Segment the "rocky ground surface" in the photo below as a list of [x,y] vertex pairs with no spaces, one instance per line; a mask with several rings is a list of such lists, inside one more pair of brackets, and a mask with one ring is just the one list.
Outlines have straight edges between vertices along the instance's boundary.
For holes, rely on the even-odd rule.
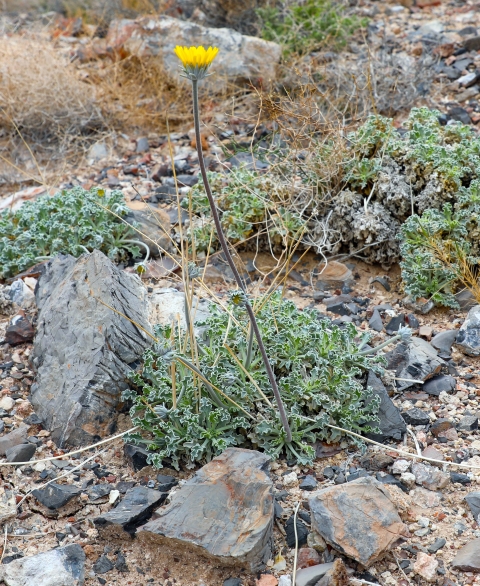
[[[272,586],[290,586],[295,556],[295,524],[299,546],[296,584],[317,586],[354,584],[467,586],[480,583],[480,442],[479,307],[466,295],[461,295],[461,311],[434,309],[409,304],[401,290],[398,269],[386,272],[353,258],[319,276],[320,258],[308,252],[289,274],[284,293],[300,307],[312,306],[336,323],[354,322],[360,330],[372,330],[376,345],[395,335],[401,325],[409,325],[415,333],[411,342],[386,348],[391,376],[383,381],[372,376],[370,383],[382,398],[381,435],[372,438],[388,447],[368,443],[366,452],[318,444],[315,464],[308,468],[284,461],[268,463],[262,454],[232,449],[200,470],[153,469],[146,465],[146,453],[117,439],[88,451],[70,454],[72,444],[82,447],[131,428],[127,413],[118,413],[112,398],[121,387],[124,368],[138,358],[148,342],[106,311],[99,298],[147,326],[176,310],[183,288],[176,265],[166,257],[153,259],[141,281],[131,276],[132,267],[115,267],[97,253],[79,261],[64,259],[0,288],[0,454],[1,458],[0,519],[3,529],[0,578],[8,586],[27,584],[47,586],[55,573],[55,585]],[[387,55],[401,105],[426,104],[440,109],[445,118],[477,125],[480,120],[480,11],[476,4],[465,2],[423,2],[414,5],[364,1],[357,12],[372,19],[367,31],[370,44]],[[168,136],[153,133],[142,136],[116,135],[115,140],[100,140],[89,150],[84,164],[69,172],[62,184],[102,185],[121,189],[143,231],[157,241],[159,223],[175,242],[186,215],[179,218]],[[247,149],[266,129],[240,117],[217,114],[207,117],[204,138],[210,169],[219,170],[242,164],[261,165],[248,153],[224,154],[233,141]],[[86,72],[103,68],[102,54],[119,39],[78,36],[56,24],[55,44]],[[181,195],[197,181],[198,163],[190,127],[169,135]],[[265,253],[241,253],[237,260],[253,292],[260,293],[268,289],[277,263]],[[205,269],[203,295],[223,299],[231,287],[230,272],[218,254]],[[113,351],[108,337],[93,336],[96,353],[105,356],[106,364],[80,352],[85,338],[78,337],[106,319],[116,343]],[[1,210],[44,193],[43,187],[13,189],[5,187]],[[338,69],[364,68],[365,53],[361,44],[336,60]],[[95,295],[69,286],[86,278],[96,283]],[[304,71],[330,60],[323,53],[305,59]],[[71,359],[69,377],[57,367],[66,354]],[[16,24],[27,31],[32,24],[26,15]],[[141,26],[131,25],[128,32],[143,35]],[[89,403],[80,405],[76,397],[84,397],[88,387]],[[102,393],[105,375],[113,394]],[[105,292],[122,291],[106,300]],[[399,124],[406,111],[398,108]],[[67,310],[75,302],[75,316]]]

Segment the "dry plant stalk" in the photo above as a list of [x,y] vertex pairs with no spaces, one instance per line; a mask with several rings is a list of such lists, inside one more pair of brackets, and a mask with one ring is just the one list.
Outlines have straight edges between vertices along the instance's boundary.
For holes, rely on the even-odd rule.
[[0,39],[0,121],[3,127],[15,132],[19,129],[23,134],[34,142],[48,140],[61,141],[67,135],[76,135],[98,130],[103,124],[103,117],[96,102],[94,89],[79,79],[73,66],[45,42],[21,37]]

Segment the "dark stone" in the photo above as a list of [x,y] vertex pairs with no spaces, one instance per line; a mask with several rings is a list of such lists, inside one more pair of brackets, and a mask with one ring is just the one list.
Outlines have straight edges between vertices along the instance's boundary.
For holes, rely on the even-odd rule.
[[[305,511],[300,509],[297,514],[297,517],[304,521],[308,524],[311,524],[311,517],[309,513]],[[307,505],[308,507],[308,503],[306,503]]]
[[11,320],[5,332],[5,342],[13,346],[14,345],[22,344],[33,340],[35,333],[33,326],[27,318],[21,315],[16,315]]
[[462,417],[458,424],[457,425],[457,429],[463,431],[472,431],[478,429],[478,417],[473,416],[469,415],[465,415],[467,416]]
[[125,573],[129,571],[128,564],[127,566],[126,560],[121,551],[117,552],[117,558],[115,562],[115,568],[118,572]]
[[303,490],[312,491],[316,489],[317,487],[317,482],[315,478],[311,475],[307,475],[302,481],[299,486],[299,488]]
[[387,334],[392,335],[397,333],[400,327],[405,326],[405,317],[402,313],[400,315],[392,317],[388,324],[387,324],[385,329]]
[[86,491],[88,495],[90,500],[93,501],[97,500],[106,496],[113,490],[113,486],[108,483],[103,483],[101,484],[97,484],[90,487]]
[[275,499],[274,502],[274,515],[275,519],[279,519],[282,517],[283,513],[284,512],[282,507],[279,502]]
[[429,415],[418,408],[413,408],[401,414],[406,423],[416,426],[425,425],[429,425],[430,421]]
[[9,448],[6,452],[6,458],[8,462],[28,462],[34,455],[36,450],[36,446],[31,443],[26,444],[22,444]]
[[34,412],[27,417],[23,420],[25,424],[29,425],[41,425],[44,423],[43,422]]
[[340,472],[336,477],[334,481],[335,485],[340,485],[345,483],[346,481],[346,477],[344,473],[342,472]]
[[97,250],[76,259],[70,256],[59,256],[48,262],[38,282],[35,294],[39,310],[37,330],[31,359],[37,371],[37,380],[31,388],[31,402],[59,448],[69,445],[87,445],[115,432],[121,394],[129,385],[127,380],[131,369],[130,364],[139,359],[151,344],[151,338],[142,330],[151,331],[148,319],[147,291],[137,278],[118,268],[102,253]]
[[427,549],[430,554],[434,554],[446,545],[446,539],[442,538],[436,538],[434,542],[427,547]]
[[465,320],[458,333],[456,340],[456,344],[463,353],[474,357],[480,355],[480,305],[476,305],[470,309]]
[[390,484],[396,486],[402,490],[403,492],[408,493],[409,491],[407,487],[397,478],[394,476],[390,474],[385,474],[383,475],[378,472],[376,475],[377,482],[378,481],[383,484]]
[[271,166],[267,163],[258,159],[248,152],[238,152],[238,153],[226,160],[231,163],[233,167],[238,168],[243,167],[247,169],[251,169],[259,171],[267,169]]
[[[463,108],[459,106],[456,106],[449,108],[448,113],[451,119],[458,121],[464,124],[471,124],[471,119],[469,113]],[[458,64],[455,61],[454,68]]]
[[263,570],[272,553],[274,511],[272,481],[267,473],[269,457],[256,451],[236,448],[227,448],[224,452],[203,467],[177,491],[168,505],[156,511],[156,517],[141,528],[137,535],[140,545],[145,547],[174,548],[187,552],[192,551],[205,555],[221,565],[242,567],[251,572]]
[[379,434],[370,433],[365,436],[379,442],[389,438],[400,440],[406,431],[406,425],[404,420],[401,415],[399,410],[390,398],[381,380],[377,375],[370,371],[368,375],[367,386],[371,387],[376,395],[380,396],[380,406],[378,416],[380,420],[379,423],[372,422],[372,425],[381,429]]
[[406,317],[406,322],[411,329],[414,330],[418,330],[420,326],[420,323],[416,317],[413,313],[409,313]]
[[[295,547],[295,536],[294,519],[293,515],[285,522],[286,540],[287,546],[291,548]],[[296,526],[298,542],[299,547],[307,543],[308,532],[309,532],[306,526],[301,520],[297,518],[296,522]]]
[[469,52],[474,51],[479,51],[480,49],[480,36],[477,36],[466,39],[463,43],[464,48]]
[[431,343],[433,347],[440,351],[450,352],[453,344],[455,343],[458,333],[458,329],[452,329],[441,332],[437,334],[432,338]]
[[330,467],[325,467],[323,471],[323,476],[328,479],[333,479],[335,475],[335,473],[332,467],[328,466]]
[[223,586],[242,586],[242,580],[238,578],[229,578],[224,581]]
[[441,433],[450,429],[454,427],[454,425],[452,421],[445,419],[437,419],[432,425],[430,429],[430,431],[436,438]]
[[81,489],[75,486],[69,485],[62,485],[54,483],[51,483],[44,488],[33,490],[32,494],[41,504],[50,509],[56,510],[64,506],[73,498],[81,494]]
[[106,555],[102,554],[93,565],[93,571],[97,574],[104,574],[110,571],[114,568],[114,564],[110,561]]
[[162,492],[167,492],[171,490],[175,486],[178,484],[178,480],[175,477],[166,475],[159,474],[157,477],[157,490],[160,490]]
[[480,538],[477,538],[463,546],[458,552],[456,556],[451,563],[451,567],[466,572],[480,572]]
[[438,375],[426,380],[422,387],[422,391],[423,391],[431,395],[439,396],[441,392],[452,393],[456,388],[456,380],[453,376],[449,375]]
[[372,316],[369,321],[369,328],[374,330],[375,331],[379,332],[383,331],[384,325],[383,327],[383,322],[380,314],[378,310],[374,309]]
[[136,152],[139,153],[149,151],[150,148],[148,138],[146,137],[141,137],[137,139],[136,144]]
[[328,298],[323,301],[326,306],[327,312],[335,313],[336,315],[345,316],[349,316],[353,313],[351,309],[351,305],[358,307],[353,303],[350,295],[343,294],[337,296]]
[[136,483],[133,481],[122,481],[118,483],[117,482],[116,488],[121,494],[125,494],[128,490],[134,487]]
[[391,287],[387,279],[383,277],[374,277],[370,282],[371,284],[375,283],[379,283],[387,292],[391,291]]
[[160,506],[165,501],[167,494],[141,486],[137,486],[128,490],[123,499],[115,508],[94,519],[94,523],[100,531],[108,526],[115,525],[122,528],[126,532],[133,535],[139,525],[149,518],[154,508]]
[[471,483],[471,479],[467,474],[456,472],[451,472],[450,474],[450,478],[452,483],[459,483],[463,485],[467,485]]
[[480,491],[471,492],[465,496],[465,501],[466,501],[475,520],[478,522],[480,513]]
[[136,471],[140,470],[144,467],[148,465],[147,460],[148,456],[152,453],[141,447],[130,444],[124,444],[124,453],[130,466]]

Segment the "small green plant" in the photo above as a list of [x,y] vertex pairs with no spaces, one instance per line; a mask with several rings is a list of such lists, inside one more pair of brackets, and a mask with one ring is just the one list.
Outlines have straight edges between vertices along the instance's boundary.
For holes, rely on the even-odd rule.
[[276,377],[291,429],[292,441],[288,443],[278,410],[274,404],[268,377],[258,347],[250,348],[247,333],[249,321],[244,305],[238,302],[238,292],[233,294],[228,313],[212,305],[210,317],[201,325],[202,335],[197,337],[198,361],[192,369],[192,348],[189,343],[185,346],[186,332],[166,326],[156,327],[158,342],[145,353],[143,366],[131,376],[135,387],[124,393],[124,399],[133,403],[130,413],[134,423],[150,436],[146,440],[139,432],[127,439],[146,446],[151,452],[149,461],[160,468],[164,459],[169,458],[177,469],[182,459],[189,465],[206,462],[229,446],[240,446],[263,450],[275,458],[283,454],[304,464],[312,463],[314,456],[313,443],[317,440],[338,441],[340,433],[325,426],[331,424],[357,432],[373,431],[380,400],[364,383],[367,371],[381,372],[384,359],[380,356],[368,356],[361,348],[369,340],[367,335],[358,346],[356,329],[351,323],[342,328],[320,319],[314,310],[301,310],[277,293],[270,297],[257,299],[257,322]]
[[301,2],[289,3],[282,9],[275,7],[259,8],[257,12],[262,22],[262,36],[267,40],[275,41],[283,46],[286,54],[294,53],[304,54],[319,48],[328,40],[329,48],[340,48],[344,46],[351,35],[362,26],[366,26],[367,20],[346,14],[346,5],[341,2],[333,2],[329,0],[308,0]]
[[79,186],[63,191],[51,197],[47,196],[25,203],[16,212],[4,211],[0,216],[0,277],[6,278],[19,273],[38,262],[49,258],[59,253],[70,254],[76,257],[97,248],[116,261],[127,258],[129,252],[134,257],[139,256],[140,250],[137,242],[130,240],[135,231],[110,212],[122,217],[126,216],[128,212],[122,192],[118,191],[107,192],[99,187],[87,191]]
[[[282,199],[288,197],[288,186],[276,184],[267,175],[261,175],[254,171],[242,167],[233,169],[228,175],[219,173],[208,172],[208,177],[220,216],[220,221],[226,236],[231,243],[243,242],[256,233],[268,233],[272,243],[286,246],[301,235],[304,222],[299,214],[288,210],[281,204]],[[188,198],[184,198],[181,205],[188,209],[190,205],[195,218],[188,236],[190,243],[195,242],[196,250],[213,252],[219,248],[218,236],[213,228],[213,220],[210,207],[202,178],[192,189]]]

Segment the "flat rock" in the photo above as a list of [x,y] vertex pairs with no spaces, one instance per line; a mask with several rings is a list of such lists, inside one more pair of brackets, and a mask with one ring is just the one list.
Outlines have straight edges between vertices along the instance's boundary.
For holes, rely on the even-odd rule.
[[28,318],[22,315],[16,315],[11,320],[5,331],[5,342],[13,346],[16,345],[32,341],[35,335],[35,331]]
[[450,565],[454,568],[466,572],[480,572],[480,537],[464,545],[458,552]]
[[57,510],[65,505],[73,498],[77,496],[82,492],[80,488],[72,485],[62,485],[55,483],[51,483],[44,488],[33,490],[32,494],[41,504],[49,509]]
[[451,330],[447,330],[439,333],[434,336],[431,341],[431,345],[436,349],[440,351],[450,352],[452,346],[456,340],[458,333],[458,329],[453,329]]
[[31,402],[59,448],[67,443],[73,445],[86,445],[114,432],[122,391],[128,388],[129,364],[140,358],[152,341],[142,329],[151,331],[147,314],[146,291],[139,278],[119,269],[101,252],[95,251],[75,259],[69,256],[59,256],[49,262],[39,280],[36,295],[39,311],[37,331],[33,348],[33,363],[37,371],[37,380],[31,388],[32,393]]
[[10,447],[6,452],[6,460],[9,462],[28,462],[34,455],[36,450],[36,446],[31,443],[23,443],[16,446]]
[[378,310],[374,309],[373,313],[370,319],[369,320],[369,328],[374,330],[375,331],[379,332],[383,331],[384,328],[382,319],[380,314]]
[[21,426],[5,435],[0,437],[0,455],[5,457],[7,450],[13,447],[22,444],[26,441],[28,429],[28,426],[22,424]]
[[428,414],[416,407],[402,413],[402,416],[406,423],[416,426],[418,425],[422,425],[424,426],[430,424],[430,419]]
[[127,490],[123,499],[115,508],[94,519],[94,524],[102,535],[110,535],[120,537],[126,537],[134,534],[138,526],[149,518],[155,508],[159,506],[165,501],[167,494],[144,486],[137,486]]
[[8,586],[83,586],[85,582],[85,554],[79,544],[71,544],[62,548],[58,548],[34,556],[17,559],[12,561],[8,564],[0,566],[0,579]]
[[480,511],[480,491],[471,492],[465,496],[465,501],[466,501],[475,520],[478,522]]
[[402,522],[396,509],[382,485],[371,477],[367,477],[342,485],[325,488],[313,494],[309,501],[312,518],[312,528],[320,534],[326,542],[343,554],[354,559],[364,567],[368,567],[387,552],[397,541],[408,536],[408,529]]
[[107,35],[107,45],[111,50],[141,58],[152,56],[159,57],[167,73],[179,78],[179,61],[174,52],[175,45],[195,46],[207,44],[218,47],[220,52],[214,62],[215,82],[217,88],[226,86],[230,80],[274,80],[276,76],[276,67],[280,60],[282,52],[281,45],[255,37],[248,36],[227,28],[207,28],[195,23],[177,19],[168,16],[161,15],[145,17],[134,20],[112,20]]
[[368,375],[367,385],[372,388],[376,395],[380,396],[380,405],[378,415],[379,419],[379,423],[374,422],[373,424],[380,429],[380,434],[366,434],[366,436],[376,441],[382,442],[386,439],[391,438],[398,440],[402,439],[403,434],[406,433],[406,424],[400,412],[388,395],[387,391],[382,381],[377,375],[370,371]]
[[314,585],[328,572],[333,568],[333,562],[328,563],[319,564],[298,570],[296,576],[296,586],[309,586]]
[[170,504],[156,512],[159,517],[145,524],[138,533],[138,538],[148,544],[156,544],[162,547],[171,547],[177,552],[186,551],[213,559],[222,565],[242,567],[254,572],[263,569],[272,552],[272,534],[274,514],[272,481],[267,473],[269,458],[264,454],[252,450],[229,448],[202,468],[174,494]]
[[465,320],[458,333],[455,344],[464,354],[471,356],[480,356],[480,305],[476,305],[470,309]]
[[[395,371],[395,376],[399,378],[424,381],[439,373],[440,370],[445,363],[442,359],[438,357],[438,353],[430,343],[420,338],[411,338],[410,342],[404,342],[400,343],[390,352],[386,354],[387,362],[387,369]],[[397,390],[402,391],[414,385],[414,382],[403,381],[397,380]]]
[[434,491],[445,488],[450,482],[450,476],[434,467],[422,463],[416,462],[412,464],[412,473],[415,475],[416,483],[421,486],[430,490]]
[[456,388],[456,380],[453,376],[449,375],[438,375],[433,377],[426,381],[422,387],[422,390],[426,393],[430,395],[439,396],[441,392],[452,393]]
[[[166,211],[161,208],[150,206],[143,202],[134,201],[126,203],[131,210],[125,220],[126,222],[132,224],[136,223],[136,230],[134,238],[144,243],[149,248],[151,257],[157,257],[166,251],[171,250],[171,239],[170,235],[171,227],[170,218]],[[142,256],[144,256],[145,251],[140,247]]]
[[[180,327],[186,329],[187,325],[185,315],[185,293],[172,288],[162,288],[154,291],[148,298],[149,306],[149,321],[153,324],[169,325],[173,322],[180,324]],[[211,303],[207,300],[194,297],[192,301],[192,314],[194,323],[203,321],[210,316],[209,307]],[[198,334],[201,328],[194,328]]]

